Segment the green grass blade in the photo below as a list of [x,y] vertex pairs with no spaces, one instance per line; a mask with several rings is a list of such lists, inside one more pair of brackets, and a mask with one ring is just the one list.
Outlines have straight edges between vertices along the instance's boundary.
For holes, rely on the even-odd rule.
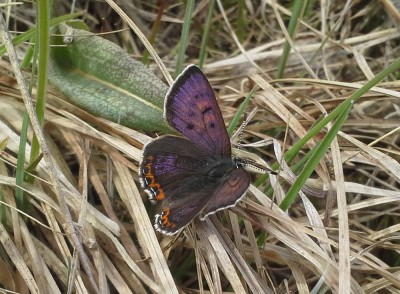
[[188,45],[190,31],[190,27],[192,18],[192,13],[194,9],[194,0],[188,0],[185,12],[184,21],[182,29],[179,48],[178,53],[177,63],[175,71],[175,76],[179,76],[178,75],[182,70],[182,69],[184,62],[185,57],[186,49]]
[[19,209],[23,209],[24,205],[24,191],[18,187],[23,187],[24,178],[25,174],[25,169],[24,165],[25,163],[25,159],[27,139],[27,135],[29,124],[29,118],[27,113],[25,113],[23,119],[21,130],[17,160],[16,175],[15,174],[16,180],[16,185],[15,196],[16,204]]
[[215,4],[215,0],[211,0],[209,4],[209,9],[206,22],[204,28],[201,45],[200,47],[199,60],[199,67],[202,68],[204,64],[205,60],[207,56],[207,45],[209,38],[209,34],[212,23],[213,13],[214,15]]
[[243,0],[238,0],[237,2],[236,15],[236,34],[240,43],[241,43],[245,40],[246,30],[245,11],[245,1]]
[[337,135],[348,116],[352,108],[353,103],[350,103],[345,110],[339,117],[320,144],[315,147],[310,158],[297,178],[289,190],[287,194],[281,203],[280,206],[283,210],[287,210],[297,197],[298,193],[317,166],[331,144],[333,140]]
[[[38,28],[36,41],[36,45],[39,47],[38,54],[38,66],[37,89],[36,111],[40,124],[43,125],[44,121],[45,105],[46,101],[47,83],[47,71],[49,58],[50,42],[50,9],[51,5],[50,1],[46,0],[42,0],[37,2],[37,6],[38,16],[37,20]],[[30,157],[30,162],[35,161],[38,156],[40,151],[40,147],[37,140],[35,135],[32,142],[32,147]]]
[[[293,5],[293,9],[288,27],[288,33],[291,39],[293,39],[295,35],[298,23],[301,18],[304,11],[307,6],[307,1],[300,0],[296,0]],[[277,74],[277,78],[281,78],[283,76],[287,60],[290,53],[291,47],[287,39],[284,45],[282,56],[279,62],[278,67]]]
[[227,129],[229,137],[233,134],[234,129],[239,125],[239,120],[240,122],[241,117],[243,117],[243,114],[249,103],[251,98],[253,97],[254,93],[258,88],[259,87],[254,87],[248,94],[243,102],[240,106],[238,110],[234,116]]
[[[160,29],[161,22],[163,14],[164,14],[165,8],[167,1],[159,1],[160,4],[156,18],[153,23],[149,39],[149,43],[153,45],[155,43],[157,35]],[[146,49],[145,49],[142,56],[141,60],[143,64],[148,64],[149,62],[150,52]]]

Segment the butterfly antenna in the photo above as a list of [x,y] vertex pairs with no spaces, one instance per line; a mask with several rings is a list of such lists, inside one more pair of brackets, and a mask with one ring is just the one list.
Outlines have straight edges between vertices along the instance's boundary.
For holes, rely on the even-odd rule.
[[239,139],[237,147],[237,149],[241,150],[242,149],[243,135],[244,130],[247,125],[249,121],[248,122],[248,117],[247,113],[244,113],[244,118],[242,123],[239,129],[238,135]]
[[258,111],[258,107],[256,106],[251,110],[249,114],[245,112],[243,115],[244,118],[242,123],[240,127],[233,137],[238,136],[239,138],[237,149],[241,149],[242,147],[243,137],[243,133],[245,128]]

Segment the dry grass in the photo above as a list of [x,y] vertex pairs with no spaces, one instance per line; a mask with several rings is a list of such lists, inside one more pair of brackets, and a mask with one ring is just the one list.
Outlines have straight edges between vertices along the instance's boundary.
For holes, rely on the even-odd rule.
[[[271,175],[250,188],[245,199],[235,208],[221,212],[203,222],[196,220],[179,235],[172,237],[156,234],[152,226],[152,207],[138,184],[137,168],[142,146],[151,139],[148,135],[89,114],[66,101],[52,87],[48,89],[44,129],[32,128],[43,136],[49,151],[36,166],[30,160],[32,129],[28,133],[26,151],[20,150],[25,102],[14,77],[16,70],[5,57],[0,63],[0,217],[0,293],[59,293],[63,292],[94,293],[96,288],[90,281],[86,265],[101,293],[400,293],[399,253],[400,166],[399,162],[399,70],[392,72],[354,103],[349,115],[298,196],[286,212],[279,207],[305,163],[302,159],[322,143],[339,118],[330,122],[300,148],[286,165],[283,157],[325,117],[385,68],[397,63],[400,32],[398,26],[400,20],[395,1],[338,1],[319,1],[307,9],[292,38],[286,29],[292,9],[286,1],[217,1],[210,28],[204,71],[218,94],[219,103],[226,122],[231,121],[243,99],[256,84],[258,89],[246,111],[257,109],[245,129],[243,139],[250,151],[262,156],[271,164],[280,162],[279,176]],[[166,69],[175,70],[185,6],[179,1],[120,1],[121,12],[115,13],[114,3],[77,1],[75,11],[87,10],[82,17],[94,33],[108,33],[103,36],[114,42],[138,59],[144,55],[146,45],[150,52],[150,68],[171,83]],[[192,14],[185,63],[197,63],[210,1],[198,1]],[[0,6],[11,31],[26,31],[36,23],[35,11],[28,2],[10,9]],[[16,173],[17,159],[22,151],[26,154],[25,169],[35,180],[27,178],[21,186]],[[285,65],[282,78],[275,80],[286,42],[293,48]],[[57,3],[53,13],[57,16],[70,12],[71,2]],[[64,200],[75,224],[70,223],[62,205]],[[16,47],[21,58],[27,51],[27,45]],[[149,43],[153,30],[157,38]],[[322,191],[323,197],[310,196]],[[162,25],[155,27],[159,16]],[[17,197],[22,190],[23,199]]]

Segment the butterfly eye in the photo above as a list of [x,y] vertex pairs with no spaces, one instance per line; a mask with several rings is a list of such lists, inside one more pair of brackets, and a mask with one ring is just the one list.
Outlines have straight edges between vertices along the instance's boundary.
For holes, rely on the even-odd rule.
[[248,164],[246,159],[240,158],[234,158],[233,160],[235,164],[237,169],[239,168],[243,168]]

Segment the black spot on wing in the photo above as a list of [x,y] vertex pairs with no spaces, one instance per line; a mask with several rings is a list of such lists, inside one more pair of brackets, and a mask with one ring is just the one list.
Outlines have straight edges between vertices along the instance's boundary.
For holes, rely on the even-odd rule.
[[213,109],[212,108],[211,106],[208,106],[206,107],[202,110],[202,114],[204,115]]

